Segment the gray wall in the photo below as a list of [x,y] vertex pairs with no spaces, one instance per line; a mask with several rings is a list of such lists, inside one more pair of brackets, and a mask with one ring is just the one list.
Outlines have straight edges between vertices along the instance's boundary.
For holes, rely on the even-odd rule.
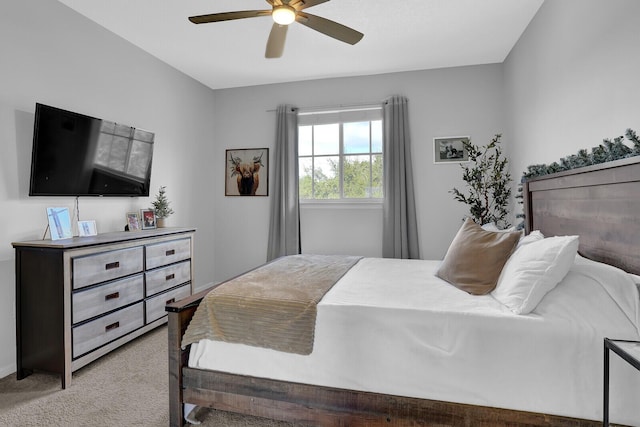
[[[502,66],[497,64],[360,77],[333,79],[221,90],[215,92],[216,159],[223,159],[225,148],[273,147],[275,132],[275,109],[278,104],[287,103],[302,107],[345,105],[380,101],[393,94],[406,95],[409,101],[413,164],[420,235],[421,254],[422,258],[442,258],[465,213],[465,206],[453,200],[448,192],[452,187],[462,185],[459,164],[433,164],[433,137],[469,135],[474,141],[485,144],[494,134],[504,131]],[[225,197],[223,183],[219,182],[214,189],[216,230],[215,241],[217,279],[224,279],[265,261],[268,232],[269,200],[262,198]],[[341,206],[336,209],[304,207],[301,212],[303,251],[319,253],[332,252],[379,256],[381,252],[381,209]],[[214,176],[224,176],[224,160],[213,163]],[[368,229],[372,234],[361,234]]]
[[546,0],[504,63],[507,123],[513,175],[519,179],[528,165],[539,163],[550,163],[584,148],[589,149],[601,143],[603,138],[622,136],[628,127],[640,132],[640,33],[637,28],[640,15],[640,2],[636,0]]
[[[66,206],[73,212],[74,198],[27,197],[28,189],[35,103],[39,102],[151,130],[156,134],[151,190],[155,194],[160,185],[165,185],[176,212],[169,220],[169,225],[197,226],[196,252],[204,259],[213,259],[213,247],[210,237],[213,233],[213,209],[204,184],[213,181],[207,164],[213,158],[213,91],[189,78],[57,2],[49,0],[3,0],[0,4],[0,154],[0,325],[0,377],[15,371],[15,287],[13,241],[41,239],[47,225],[46,206]],[[150,206],[150,198],[80,198],[80,219],[96,219],[99,232],[123,230],[126,212]],[[211,282],[214,275],[213,262],[195,262],[196,283]]]

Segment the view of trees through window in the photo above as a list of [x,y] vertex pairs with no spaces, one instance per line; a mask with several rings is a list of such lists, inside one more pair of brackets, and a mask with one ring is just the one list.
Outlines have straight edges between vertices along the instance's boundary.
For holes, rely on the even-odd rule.
[[368,120],[370,121],[347,122],[299,126],[298,144],[299,150],[299,196],[301,200],[371,199],[383,199],[383,169],[382,120]]

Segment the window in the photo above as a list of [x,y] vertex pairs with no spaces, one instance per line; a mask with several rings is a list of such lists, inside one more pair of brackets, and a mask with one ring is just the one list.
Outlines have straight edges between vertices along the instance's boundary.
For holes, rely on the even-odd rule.
[[300,112],[298,134],[299,180],[299,197],[301,201],[344,200],[361,200],[378,201],[383,198],[382,107],[374,107],[314,112]]

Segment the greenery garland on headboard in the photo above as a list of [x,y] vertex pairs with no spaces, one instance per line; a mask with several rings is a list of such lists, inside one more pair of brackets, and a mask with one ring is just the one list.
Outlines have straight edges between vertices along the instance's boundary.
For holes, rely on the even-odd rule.
[[[634,130],[628,128],[625,133],[625,136],[620,136],[613,139],[613,141],[607,138],[603,140],[603,143],[593,148],[589,154],[586,149],[579,150],[577,154],[570,155],[548,165],[544,164],[536,164],[528,166],[526,171],[523,174],[515,197],[521,205],[523,202],[523,189],[522,184],[528,179],[562,171],[574,169],[640,155],[640,139]],[[633,143],[633,147],[629,147],[624,141],[625,137]],[[520,229],[524,228],[524,220],[516,227]],[[524,219],[524,213],[520,213],[515,217]]]

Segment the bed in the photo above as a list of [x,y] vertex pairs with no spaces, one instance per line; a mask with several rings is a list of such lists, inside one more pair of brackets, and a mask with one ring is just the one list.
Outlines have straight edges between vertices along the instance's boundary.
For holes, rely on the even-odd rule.
[[[538,230],[546,236],[579,235],[579,256],[562,282],[548,293],[529,315],[517,315],[489,295],[469,296],[441,281],[429,286],[439,299],[457,292],[457,302],[447,310],[455,315],[444,318],[432,304],[426,312],[415,306],[423,297],[420,282],[439,268],[439,261],[361,259],[325,296],[319,304],[314,350],[308,356],[237,344],[207,340],[182,348],[182,337],[208,290],[167,306],[169,314],[169,376],[171,425],[183,426],[183,403],[313,425],[479,425],[576,426],[599,425],[602,411],[602,338],[638,339],[638,290],[624,282],[631,276],[616,270],[623,285],[602,275],[603,262],[640,275],[640,218],[640,159],[627,159],[533,179],[523,185],[527,231]],[[632,425],[640,425],[640,411],[635,405],[640,392],[640,376],[622,366],[612,367],[611,421]],[[382,287],[386,275],[403,269],[415,275],[376,295],[369,287]],[[393,338],[411,344],[401,354],[408,362],[397,363],[389,344]],[[434,340],[437,334],[457,337],[444,347]],[[348,326],[337,333],[324,323],[326,319]],[[325,347],[338,337],[342,345],[337,348]],[[360,339],[369,343],[366,352],[360,346]],[[372,306],[383,306],[382,312],[372,312]],[[448,360],[455,361],[456,370],[448,367]],[[345,317],[356,310],[355,318]]]

